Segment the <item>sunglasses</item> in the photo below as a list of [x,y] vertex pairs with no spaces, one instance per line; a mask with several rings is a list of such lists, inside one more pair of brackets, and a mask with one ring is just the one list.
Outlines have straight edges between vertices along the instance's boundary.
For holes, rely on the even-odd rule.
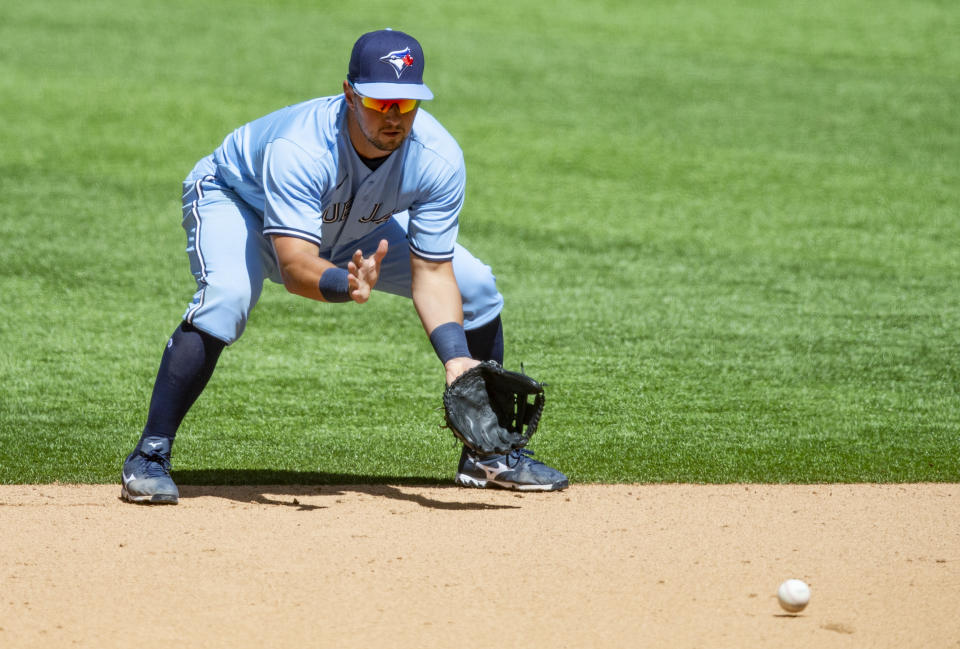
[[350,85],[354,92],[361,100],[361,104],[365,107],[385,114],[390,110],[391,106],[396,105],[401,114],[409,113],[419,106],[421,100],[411,99],[376,99],[364,96],[357,91],[356,88]]

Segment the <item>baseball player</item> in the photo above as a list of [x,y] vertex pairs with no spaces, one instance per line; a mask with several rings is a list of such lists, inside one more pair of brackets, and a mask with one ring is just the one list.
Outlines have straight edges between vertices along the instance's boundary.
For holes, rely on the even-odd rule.
[[[187,235],[187,253],[198,288],[163,353],[142,436],[122,466],[122,497],[131,502],[178,503],[179,492],[170,475],[172,446],[180,423],[209,380],[223,348],[240,338],[266,279],[283,284],[289,292],[324,303],[366,302],[374,289],[410,298],[445,371],[447,384],[482,360],[503,361],[503,335],[500,313],[504,304],[490,269],[457,243],[458,216],[464,200],[465,176],[463,153],[448,132],[420,105],[434,96],[423,82],[424,56],[420,44],[406,33],[386,29],[363,34],[354,45],[342,94],[310,100],[284,108],[238,128],[210,155],[200,160],[183,183],[183,226]],[[528,449],[483,458],[463,447],[455,479],[460,486],[550,491],[567,487],[564,474],[534,459]]]

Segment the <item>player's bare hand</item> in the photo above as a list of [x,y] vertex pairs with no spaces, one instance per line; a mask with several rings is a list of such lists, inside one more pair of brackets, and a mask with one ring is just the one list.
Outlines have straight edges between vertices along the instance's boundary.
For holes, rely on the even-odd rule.
[[480,361],[467,357],[459,357],[448,360],[445,365],[446,379],[447,385],[450,385],[455,379],[468,370],[480,364]]
[[372,290],[378,281],[381,263],[387,253],[388,243],[386,239],[382,239],[379,243],[377,250],[369,257],[362,257],[362,250],[357,250],[348,264],[350,296],[356,303],[365,303],[369,298]]

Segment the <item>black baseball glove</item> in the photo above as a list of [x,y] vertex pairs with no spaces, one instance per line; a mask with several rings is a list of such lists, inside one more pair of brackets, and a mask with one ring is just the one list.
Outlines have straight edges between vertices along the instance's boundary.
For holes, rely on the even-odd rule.
[[544,408],[544,385],[525,374],[506,370],[494,361],[486,361],[463,373],[444,391],[443,402],[447,425],[458,439],[479,455],[505,454],[525,446],[536,431]]

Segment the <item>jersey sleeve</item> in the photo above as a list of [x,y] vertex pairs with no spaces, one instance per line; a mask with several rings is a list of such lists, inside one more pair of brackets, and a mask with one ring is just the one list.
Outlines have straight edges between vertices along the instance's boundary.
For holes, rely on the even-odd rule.
[[263,170],[263,187],[265,198],[263,234],[288,236],[300,238],[321,246],[322,221],[322,198],[326,183],[326,175],[317,161],[301,148],[289,140],[277,139],[270,143],[264,151]]
[[465,191],[465,171],[463,165],[453,166],[437,162],[435,172],[427,175],[430,179],[424,188],[422,200],[415,203],[409,209],[408,239],[411,250],[417,256],[432,261],[447,261],[452,259],[458,232],[458,217],[464,201]]

